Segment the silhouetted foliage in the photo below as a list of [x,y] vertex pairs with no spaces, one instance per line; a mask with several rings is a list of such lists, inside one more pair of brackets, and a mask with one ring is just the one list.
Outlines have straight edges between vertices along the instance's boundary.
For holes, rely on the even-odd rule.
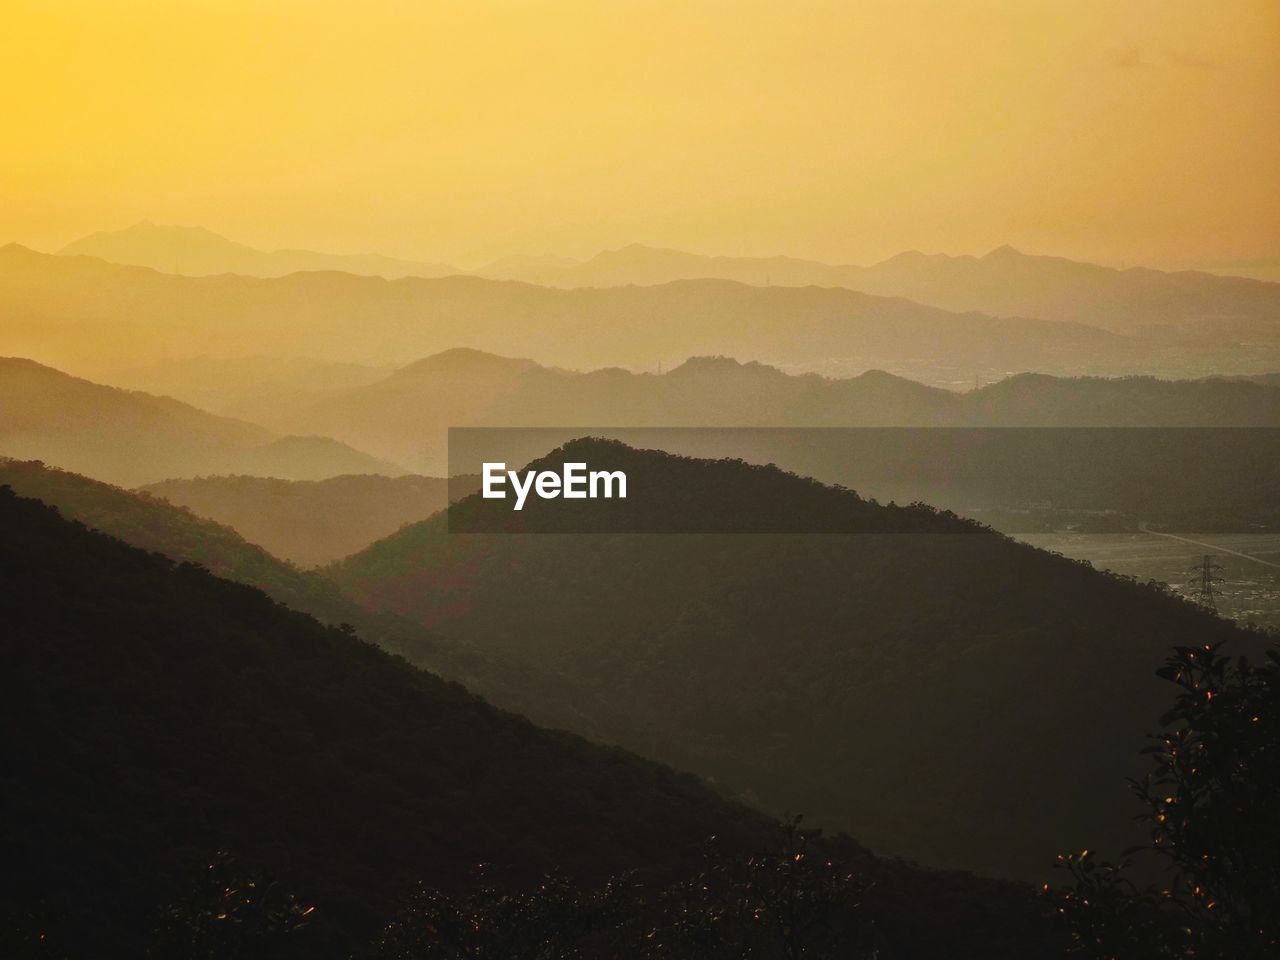
[[[1174,705],[1162,719],[1165,730],[1153,738],[1154,768],[1132,787],[1145,806],[1142,819],[1150,828],[1149,846],[1129,850],[1118,864],[1100,861],[1091,849],[1059,858],[1074,880],[1071,889],[1048,892],[1072,930],[1079,953],[1112,960],[1195,957],[1199,960],[1252,960],[1280,955],[1280,819],[1273,808],[1280,791],[1280,646],[1268,650],[1262,665],[1223,655],[1215,643],[1196,648],[1180,646],[1158,674],[1180,688]],[[1152,861],[1161,872],[1157,883],[1142,885],[1133,876]]]
[[595,945],[619,939],[633,908],[625,881],[612,880],[597,889],[581,890],[564,876],[552,875],[530,891],[510,890],[488,881],[458,896],[422,885],[386,929],[370,955],[376,960],[575,960]]
[[598,888],[582,890],[562,877],[548,877],[532,891],[513,891],[486,881],[464,896],[452,896],[423,886],[384,932],[373,953],[374,960],[425,960],[465,958],[513,960],[572,960],[584,956],[608,956],[630,960],[817,960],[834,956],[849,960],[868,955],[873,925],[863,917],[858,898],[866,885],[827,857],[795,818],[780,826],[773,847],[748,855],[730,854],[712,838],[707,842],[703,869],[646,897],[645,888],[629,876],[614,878]]
[[316,907],[303,904],[283,888],[279,881],[259,870],[246,869],[225,851],[215,856],[186,897],[165,907],[146,955],[151,960],[271,960],[305,955],[297,934],[306,928]]
[[17,898],[6,900],[0,898],[0,956],[10,960],[66,960],[68,954],[61,943],[62,924],[49,916],[43,904]]
[[800,829],[799,817],[786,821],[776,848],[743,859],[729,856],[713,844],[709,847],[705,871],[668,889],[659,900],[658,921],[647,935],[644,956],[660,960],[714,960],[749,957],[763,960],[870,956],[875,926],[861,914],[859,899],[867,885],[814,846],[813,836]]

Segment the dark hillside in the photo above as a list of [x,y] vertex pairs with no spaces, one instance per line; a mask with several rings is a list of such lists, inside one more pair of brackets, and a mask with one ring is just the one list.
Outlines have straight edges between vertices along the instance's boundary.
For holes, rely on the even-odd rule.
[[[68,522],[49,507],[0,487],[0,617],[0,722],[8,732],[0,800],[0,917],[38,913],[72,956],[137,957],[155,920],[155,906],[170,902],[193,867],[222,849],[269,868],[306,903],[317,905],[312,956],[342,958],[372,937],[418,880],[449,890],[464,887],[479,861],[518,883],[558,868],[585,882],[630,869],[654,880],[686,875],[698,864],[702,840],[715,833],[731,849],[750,849],[773,831],[760,817],[717,799],[694,779],[630,755],[538,729],[339,630],[278,605],[263,594]],[[897,957],[933,957],[948,944],[970,944],[988,957],[1050,956],[1024,893],[1011,886],[876,862],[850,841],[827,846],[876,884],[865,905]]]
[[256,587],[280,603],[309,614],[328,625],[352,624],[362,637],[448,679],[500,699],[508,708],[527,713],[537,704],[547,725],[563,727],[582,713],[581,696],[563,685],[549,701],[546,690],[538,690],[534,701],[524,681],[526,668],[513,660],[494,661],[476,649],[438,636],[407,618],[372,612],[346,597],[332,581],[316,573],[298,569],[249,542],[228,526],[195,516],[189,511],[143,493],[135,493],[35,462],[0,459],[0,485],[9,485],[18,495],[35,498],[58,508],[63,515],[141,548],[181,562],[196,563],[218,576]]
[[[1126,780],[1150,719],[1160,713],[1162,692],[1153,671],[1171,645],[1241,635],[1231,626],[1164,592],[1031,548],[925,507],[890,508],[771,469],[729,461],[695,461],[583,440],[549,457],[601,466],[644,461],[655,502],[636,490],[633,510],[665,516],[665,525],[622,529],[681,530],[751,530],[814,530],[820,508],[843,533],[449,534],[445,516],[411,526],[331,569],[344,591],[372,607],[409,616],[444,636],[538,667],[531,686],[548,677],[600,696],[600,708],[573,727],[715,779],[722,790],[776,813],[803,809],[821,824],[850,831],[878,851],[907,854],[927,862],[1031,877],[1041,875],[1059,849],[1104,836],[1118,847],[1129,842]],[[555,530],[563,503],[549,500],[507,520],[528,529]],[[451,507],[456,520],[494,509],[473,499]],[[578,518],[590,515],[592,501],[577,501]],[[791,526],[801,505],[805,526]]]

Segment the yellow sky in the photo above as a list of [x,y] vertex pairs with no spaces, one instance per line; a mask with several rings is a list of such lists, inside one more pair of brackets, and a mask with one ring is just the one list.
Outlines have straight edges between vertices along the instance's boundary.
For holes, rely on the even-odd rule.
[[0,237],[50,249],[94,229],[120,228],[140,219],[201,225],[260,246],[364,251],[469,263],[511,252],[584,254],[634,241],[734,254],[787,254],[866,263],[908,248],[975,253],[1002,244],[1113,263],[1207,265],[1280,256],[1280,2],[1270,0],[592,0],[4,0],[0,46]]

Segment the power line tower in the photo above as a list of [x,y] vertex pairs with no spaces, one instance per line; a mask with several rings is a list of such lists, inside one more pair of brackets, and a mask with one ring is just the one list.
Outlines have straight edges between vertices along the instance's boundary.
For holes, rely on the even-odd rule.
[[1215,561],[1215,555],[1207,554],[1202,557],[1201,562],[1192,568],[1192,577],[1188,579],[1187,585],[1193,589],[1196,600],[1208,609],[1216,613],[1218,610],[1217,599],[1221,592],[1215,585],[1224,582],[1224,578],[1218,575],[1222,572],[1222,566]]

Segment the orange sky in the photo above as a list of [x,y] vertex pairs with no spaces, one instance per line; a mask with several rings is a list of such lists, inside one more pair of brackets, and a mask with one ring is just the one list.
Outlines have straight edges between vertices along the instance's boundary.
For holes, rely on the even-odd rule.
[[92,230],[118,228],[142,219],[205,226],[257,245],[376,252],[469,264],[511,252],[582,254],[637,241],[710,252],[795,255],[867,263],[907,248],[978,253],[1000,244],[1112,263],[1207,266],[1280,257],[1280,8],[1276,0],[718,0],[346,0],[6,0],[0,43],[0,237],[50,249]]

